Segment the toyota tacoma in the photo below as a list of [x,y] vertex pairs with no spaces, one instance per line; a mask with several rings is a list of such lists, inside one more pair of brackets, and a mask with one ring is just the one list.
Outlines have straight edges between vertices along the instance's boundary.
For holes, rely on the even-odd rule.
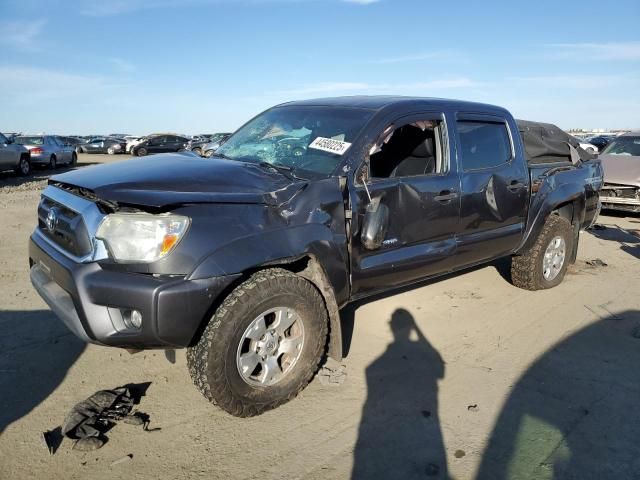
[[309,383],[326,357],[343,359],[340,309],[350,302],[504,257],[512,257],[512,283],[529,291],[557,286],[576,257],[580,231],[590,226],[598,216],[602,169],[598,159],[581,149],[575,140],[551,124],[517,122],[505,108],[469,102],[401,97],[348,97],[294,102],[273,107],[244,124],[211,158],[203,159],[189,153],[166,154],[83,169],[50,178],[38,208],[38,225],[30,238],[29,257],[32,284],[53,311],[82,340],[100,345],[132,349],[166,349],[187,347],[188,370],[196,386],[208,400],[235,416],[254,416],[291,400]]

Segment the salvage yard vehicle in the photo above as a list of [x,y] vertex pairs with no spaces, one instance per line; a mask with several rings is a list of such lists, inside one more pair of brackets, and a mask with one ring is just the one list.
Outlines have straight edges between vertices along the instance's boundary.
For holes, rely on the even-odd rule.
[[51,135],[23,135],[15,138],[14,142],[27,148],[30,153],[30,161],[32,166],[39,165],[47,166],[54,171],[58,165],[64,164],[74,166],[77,162],[77,155],[74,148],[58,137]]
[[112,155],[125,152],[126,146],[126,141],[122,139],[118,139],[109,137],[96,137],[91,139],[86,143],[78,145],[76,148],[80,150],[80,153],[108,154]]
[[631,212],[640,212],[640,132],[636,131],[621,135],[609,144],[600,156],[604,170],[604,185],[601,193],[603,208]]
[[149,137],[131,148],[131,154],[135,156],[143,156],[150,154],[176,152],[186,150],[187,145],[189,140],[184,137],[176,135],[154,135],[156,136]]
[[[139,349],[187,347],[188,369],[196,386],[207,399],[233,415],[243,417],[260,414],[293,399],[313,377],[326,355],[341,361],[343,353],[339,310],[349,302],[511,255],[513,284],[528,290],[551,288],[562,282],[568,265],[575,261],[580,231],[597,219],[602,172],[599,160],[580,149],[576,141],[553,125],[515,121],[507,110],[494,106],[457,101],[400,97],[348,97],[287,103],[265,111],[239,129],[207,162],[189,155],[171,154],[99,166],[51,178],[38,206],[38,225],[30,239],[29,256],[32,284],[55,313],[84,341],[106,346]],[[272,146],[274,138],[307,138],[302,153],[287,148],[267,149],[269,156],[253,156],[259,145]]]
[[16,144],[13,140],[8,139],[4,134],[0,133],[0,171],[12,170],[19,175],[26,176],[31,172],[31,166],[30,153],[28,149],[20,144]]

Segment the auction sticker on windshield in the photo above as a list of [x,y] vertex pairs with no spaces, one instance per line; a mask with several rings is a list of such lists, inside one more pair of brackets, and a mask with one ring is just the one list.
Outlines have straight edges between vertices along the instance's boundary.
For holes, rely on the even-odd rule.
[[351,143],[341,141],[328,138],[321,137],[317,137],[308,147],[311,148],[323,151],[340,155],[343,155],[351,145]]

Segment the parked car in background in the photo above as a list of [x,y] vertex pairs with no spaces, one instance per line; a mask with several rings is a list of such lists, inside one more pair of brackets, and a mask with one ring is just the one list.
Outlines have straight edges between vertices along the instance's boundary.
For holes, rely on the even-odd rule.
[[231,136],[231,133],[225,133],[216,139],[206,144],[201,147],[201,155],[208,158],[212,156],[218,148],[224,144]]
[[28,175],[31,170],[30,153],[28,149],[22,145],[17,144],[1,133],[0,134],[0,171],[13,170],[18,174],[24,176]]
[[[190,140],[188,144],[186,149],[190,150],[199,155],[204,156],[204,152],[208,150],[213,150],[213,151],[221,145],[223,141],[229,138],[231,134],[229,133],[215,133],[217,134],[212,134],[206,138],[198,140],[195,140],[195,137]],[[210,143],[212,147],[207,147]],[[217,146],[213,145],[217,143]]]
[[586,140],[586,139],[574,136],[574,138],[578,141],[581,148],[589,153],[593,154],[597,154],[599,151],[597,147]]
[[131,153],[132,148],[137,145],[149,137],[142,136],[138,136],[140,137],[130,137],[126,138],[126,144],[125,149],[126,153]]
[[601,135],[599,136],[593,137],[589,139],[589,143],[596,146],[597,147],[599,151],[603,151],[608,145],[609,143],[617,137],[613,136],[609,136]]
[[73,165],[77,164],[77,155],[74,148],[66,143],[61,139],[55,136],[49,135],[23,135],[15,138],[15,143],[23,146],[29,150],[30,154],[30,161],[32,166],[39,165],[45,165],[54,170],[57,166],[62,164]]
[[604,170],[604,185],[601,192],[601,200],[603,208],[633,212],[640,212],[640,132],[632,132],[617,137],[607,146],[600,156]]
[[78,147],[83,144],[86,143],[86,140],[78,137],[72,136],[59,136],[58,138],[60,139],[66,144],[73,147],[77,154],[78,153]]
[[137,145],[132,148],[131,153],[135,156],[144,156],[148,154],[165,153],[176,152],[185,150],[189,141],[186,137],[168,134],[160,135],[149,137]]
[[86,143],[79,146],[81,153],[106,153],[111,155],[119,153],[124,153],[126,148],[126,143],[123,139],[119,139],[106,137],[96,137],[91,139]]

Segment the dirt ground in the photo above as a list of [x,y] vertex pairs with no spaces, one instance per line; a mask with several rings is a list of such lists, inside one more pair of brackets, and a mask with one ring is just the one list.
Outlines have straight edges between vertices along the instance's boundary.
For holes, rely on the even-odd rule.
[[[459,479],[640,479],[640,452],[640,216],[604,214],[598,223],[606,228],[582,233],[577,263],[559,288],[527,293],[508,283],[508,263],[500,262],[351,307],[342,312],[344,330],[351,332],[343,385],[326,387],[317,378],[297,399],[276,410],[252,419],[236,419],[208,404],[192,386],[186,369],[184,351],[177,351],[174,364],[160,351],[132,355],[120,350],[85,345],[71,335],[33,290],[28,279],[27,239],[36,223],[36,206],[48,172],[41,171],[27,181],[0,173],[0,223],[3,227],[0,260],[0,478],[131,479],[183,478],[236,479],[454,478]],[[59,426],[69,408],[97,390],[151,381],[139,408],[151,416],[151,427],[162,428],[154,433],[120,423],[109,434],[109,443],[91,454],[73,451],[67,439],[52,457],[40,442],[40,432]],[[111,161],[113,157],[82,155],[79,169],[91,162]],[[608,266],[590,266],[587,261],[599,258]]]

